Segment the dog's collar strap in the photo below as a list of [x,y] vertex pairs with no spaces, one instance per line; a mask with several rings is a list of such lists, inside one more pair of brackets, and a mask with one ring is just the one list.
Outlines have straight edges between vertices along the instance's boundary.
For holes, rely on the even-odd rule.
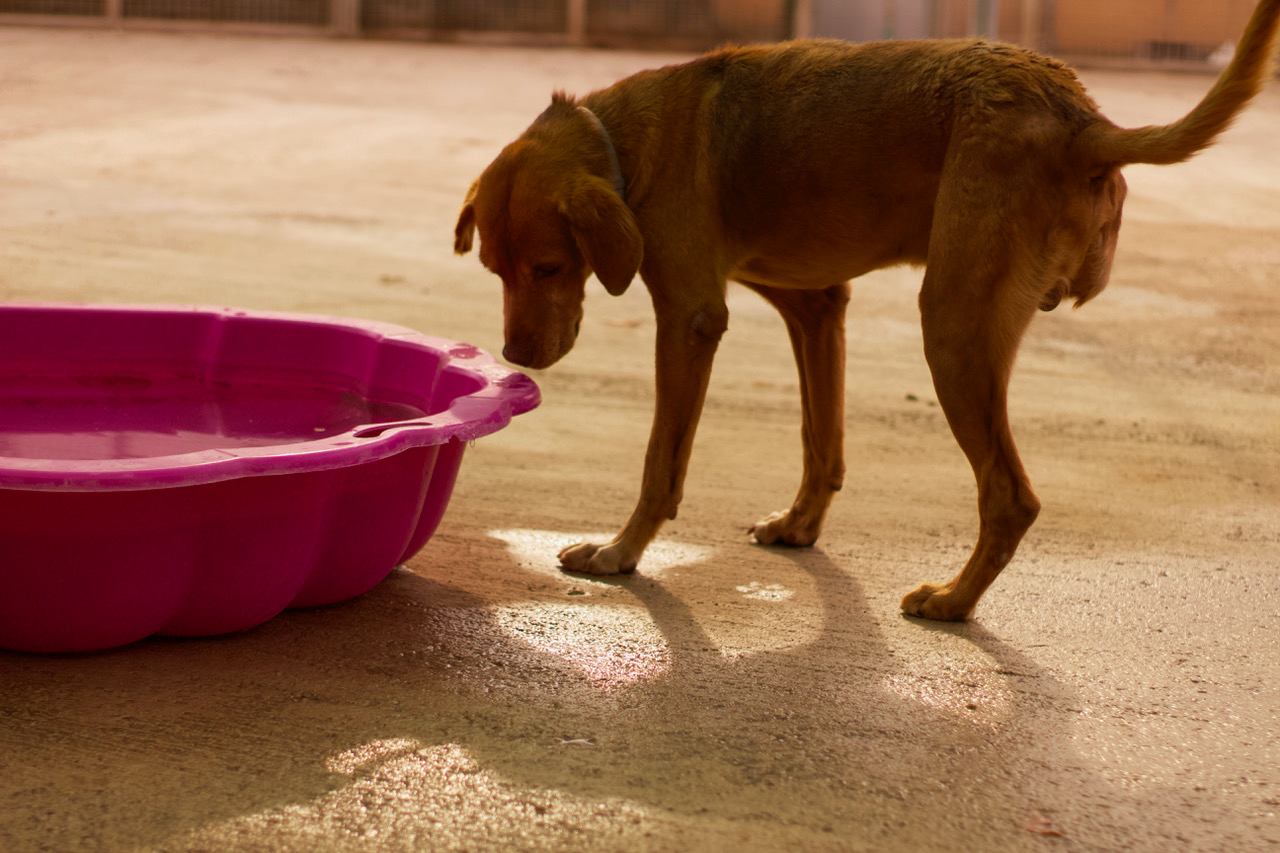
[[612,181],[617,192],[622,199],[626,200],[626,185],[617,152],[610,135],[600,119],[594,112],[584,105],[578,105],[578,108],[597,130],[604,143],[610,164]]

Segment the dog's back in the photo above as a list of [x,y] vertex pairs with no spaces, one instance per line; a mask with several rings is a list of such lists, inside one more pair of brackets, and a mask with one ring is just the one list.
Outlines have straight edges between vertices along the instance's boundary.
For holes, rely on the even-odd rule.
[[[840,281],[895,262],[925,262],[930,222],[947,153],[956,144],[986,146],[990,164],[1004,168],[1021,163],[1034,165],[1036,184],[1068,154],[1072,138],[1099,116],[1071,69],[1056,61],[1013,46],[971,40],[868,43],[860,45],[821,40],[724,49],[669,71],[670,79],[652,81],[677,97],[696,91],[698,100],[684,106],[692,124],[708,127],[706,139],[690,141],[715,155],[681,159],[691,169],[713,168],[714,174],[667,175],[688,188],[707,181],[718,191],[696,196],[704,203],[717,203],[714,219],[724,227],[723,241],[741,248],[734,273],[764,283],[804,280]],[[793,257],[803,261],[794,267],[784,261]]]

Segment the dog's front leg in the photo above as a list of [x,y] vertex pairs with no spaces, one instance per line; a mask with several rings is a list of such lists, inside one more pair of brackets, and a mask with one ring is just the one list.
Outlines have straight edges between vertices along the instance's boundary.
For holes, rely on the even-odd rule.
[[627,524],[612,541],[604,545],[581,543],[565,548],[559,555],[563,569],[599,575],[623,574],[633,572],[642,554],[665,520],[675,517],[682,495],[684,477],[718,342],[727,328],[728,313],[721,293],[715,298],[691,305],[654,294],[654,304],[657,317],[655,414],[646,456],[640,498]]

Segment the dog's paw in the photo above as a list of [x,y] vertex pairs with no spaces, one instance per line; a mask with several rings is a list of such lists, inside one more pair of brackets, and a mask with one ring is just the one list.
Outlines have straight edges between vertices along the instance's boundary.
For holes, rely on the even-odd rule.
[[766,545],[778,544],[799,547],[810,547],[816,542],[819,532],[819,525],[801,517],[792,510],[776,511],[758,522],[748,530],[752,538],[757,544]]
[[637,560],[624,554],[617,543],[601,546],[590,543],[578,543],[562,550],[559,554],[561,568],[565,571],[604,576],[608,575],[629,574],[635,571]]
[[967,620],[971,614],[974,603],[960,598],[949,585],[924,584],[904,597],[901,603],[903,614],[932,620],[957,622]]

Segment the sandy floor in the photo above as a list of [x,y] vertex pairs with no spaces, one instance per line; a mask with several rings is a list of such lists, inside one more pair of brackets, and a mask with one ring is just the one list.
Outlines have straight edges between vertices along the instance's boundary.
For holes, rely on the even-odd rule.
[[[436,540],[374,592],[344,606],[288,614],[250,633],[208,641],[151,641],[111,653],[67,658],[0,654],[0,849],[554,849],[1251,850],[1280,844],[1280,284],[1280,87],[1273,87],[1219,147],[1188,166],[1130,169],[1131,197],[1113,286],[1086,310],[1042,316],[1031,330],[1011,393],[1015,429],[1044,506],[1040,522],[969,626],[942,627],[901,619],[896,602],[917,583],[951,576],[976,530],[972,478],[934,402],[916,325],[917,271],[885,271],[857,284],[850,320],[848,480],[819,549],[797,552],[752,547],[742,531],[761,514],[787,504],[799,477],[798,392],[782,324],[748,292],[735,293],[681,514],[634,578],[607,583],[560,576],[552,555],[581,532],[608,534],[634,500],[650,416],[652,321],[642,287],[612,300],[594,285],[578,349],[540,379],[544,407],[470,450],[453,506]],[[452,222],[469,179],[563,87],[581,92],[666,58],[659,55],[0,29],[0,299],[203,303],[369,317],[500,348],[499,282],[450,250]],[[1087,81],[1113,120],[1137,125],[1179,117],[1209,86],[1208,78],[1094,74]]]

